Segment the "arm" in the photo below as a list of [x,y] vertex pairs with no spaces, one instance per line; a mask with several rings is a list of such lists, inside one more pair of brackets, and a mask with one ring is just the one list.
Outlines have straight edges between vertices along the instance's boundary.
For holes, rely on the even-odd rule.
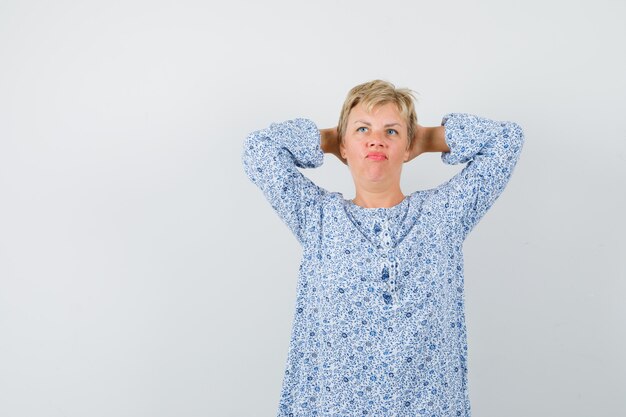
[[297,168],[315,168],[322,165],[324,156],[320,146],[320,132],[312,121],[307,119],[295,119],[279,123],[272,124],[269,128],[253,132],[245,139],[242,160],[245,172],[249,179],[262,190],[266,198],[272,207],[291,230],[301,244],[305,242],[306,232],[322,195],[327,191],[319,187],[301,173]]
[[[500,122],[473,115],[460,113],[450,113],[443,118],[444,139],[450,151],[441,153],[442,162],[449,164],[468,163],[463,169],[447,182],[438,187],[448,198],[453,221],[457,221],[462,229],[463,240],[491,207],[506,187],[519,158],[524,142],[524,134],[522,128],[514,122]],[[436,141],[441,141],[440,132]]]

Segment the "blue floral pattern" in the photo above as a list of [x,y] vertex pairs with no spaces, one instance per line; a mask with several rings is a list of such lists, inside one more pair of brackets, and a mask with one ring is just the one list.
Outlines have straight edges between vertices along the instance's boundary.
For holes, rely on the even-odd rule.
[[432,189],[415,191],[397,205],[389,208],[364,208],[315,184],[296,168],[318,168],[323,162],[319,130],[310,119],[294,119],[251,133],[244,142],[242,158],[245,173],[262,191],[273,208],[299,241],[303,249],[290,345],[279,404],[278,416],[412,416],[471,416],[467,375],[467,340],[464,309],[463,241],[503,191],[520,156],[524,139],[522,128],[514,122],[500,122],[464,113],[452,113],[444,116],[445,139],[451,151],[440,155],[446,164],[468,164],[449,180]]

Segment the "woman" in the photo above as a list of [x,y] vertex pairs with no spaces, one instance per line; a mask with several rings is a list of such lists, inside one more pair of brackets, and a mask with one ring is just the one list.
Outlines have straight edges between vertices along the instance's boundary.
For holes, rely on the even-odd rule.
[[[377,80],[354,87],[346,98],[337,128],[319,130],[310,119],[290,120],[250,134],[244,142],[243,162],[246,175],[263,191],[268,201],[301,243],[303,248],[292,334],[280,401],[278,416],[471,416],[467,376],[467,346],[464,310],[463,241],[503,191],[520,156],[524,138],[521,126],[510,122],[498,122],[472,115],[455,113],[444,116],[441,127],[418,126],[410,90],[395,88],[392,84]],[[448,164],[468,163],[461,172],[436,188],[416,191],[406,197],[400,188],[402,165],[424,152],[442,152],[441,159]],[[355,199],[346,201],[341,193],[327,191],[303,176],[297,168],[321,167],[325,152],[333,154],[349,166],[355,185]]]

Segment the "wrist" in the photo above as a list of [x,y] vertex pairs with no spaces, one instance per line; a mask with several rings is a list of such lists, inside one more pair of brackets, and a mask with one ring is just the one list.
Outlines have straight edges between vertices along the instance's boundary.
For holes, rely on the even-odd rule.
[[449,152],[450,150],[445,141],[445,126],[437,126],[435,127],[429,127],[427,133],[425,143],[426,148],[427,148],[426,152]]
[[331,153],[336,154],[338,151],[337,137],[336,133],[336,129],[332,128],[328,128],[326,129],[320,129],[320,147],[324,153]]

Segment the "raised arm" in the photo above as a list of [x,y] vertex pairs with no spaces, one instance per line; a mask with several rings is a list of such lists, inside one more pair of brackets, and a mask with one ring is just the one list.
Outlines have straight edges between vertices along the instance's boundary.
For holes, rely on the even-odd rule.
[[451,113],[444,117],[440,127],[431,129],[430,145],[426,145],[426,149],[442,152],[441,157],[442,161],[447,164],[468,163],[465,167],[451,179],[437,188],[449,196],[449,208],[452,212],[452,218],[460,224],[463,240],[465,238],[500,196],[509,180],[520,156],[524,141],[524,134],[522,129],[517,123],[496,121],[466,113]]
[[242,158],[245,173],[251,181],[261,189],[268,201],[279,216],[284,221],[301,244],[305,244],[307,227],[312,223],[322,195],[327,192],[302,174],[297,168],[316,168],[323,164],[324,155],[320,146],[320,132],[311,120],[300,118],[279,123],[274,123],[268,128],[251,133],[245,140]]

